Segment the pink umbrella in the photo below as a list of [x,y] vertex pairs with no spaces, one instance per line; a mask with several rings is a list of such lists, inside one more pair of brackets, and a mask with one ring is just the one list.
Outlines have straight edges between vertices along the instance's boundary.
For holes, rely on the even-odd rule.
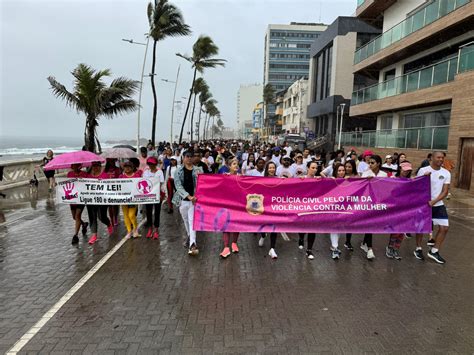
[[44,167],[44,170],[69,169],[72,164],[80,164],[86,167],[91,166],[92,162],[98,161],[104,164],[105,159],[95,154],[88,151],[75,151],[73,152],[65,153],[57,156],[50,162]]

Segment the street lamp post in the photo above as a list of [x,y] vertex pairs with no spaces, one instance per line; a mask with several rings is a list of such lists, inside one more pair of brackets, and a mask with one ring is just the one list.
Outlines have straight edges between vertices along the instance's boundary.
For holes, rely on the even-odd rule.
[[173,134],[174,114],[174,110],[176,93],[178,82],[180,70],[180,65],[178,65],[176,80],[175,82],[166,79],[162,79],[162,81],[168,82],[170,83],[174,83],[175,85],[173,97],[172,111],[171,114],[171,125],[170,140],[170,144],[173,144]]
[[342,131],[343,123],[344,113],[344,109],[346,104],[344,103],[339,105],[341,109],[340,112],[341,110],[340,116],[341,114],[340,127],[339,132],[338,145],[338,149],[341,149],[341,143]]
[[122,39],[122,41],[128,42],[132,44],[144,45],[145,47],[145,51],[140,81],[139,99],[138,104],[137,125],[137,153],[139,152],[140,148],[140,120],[141,106],[141,102],[143,83],[144,73],[146,61],[148,47],[150,35],[147,32],[146,37],[147,35],[147,40],[146,44],[144,43],[137,42],[133,41],[133,39],[128,40],[126,39]]

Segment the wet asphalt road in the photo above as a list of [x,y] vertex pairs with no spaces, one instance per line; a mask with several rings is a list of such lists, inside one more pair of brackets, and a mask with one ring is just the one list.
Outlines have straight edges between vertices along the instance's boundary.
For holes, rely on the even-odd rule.
[[[469,198],[461,196],[449,202],[451,228],[442,254],[447,260],[446,266],[413,258],[414,240],[404,240],[401,250],[403,261],[388,260],[384,255],[387,236],[375,236],[375,261],[369,262],[358,248],[352,253],[345,251],[338,263],[330,259],[328,236],[318,236],[315,245],[315,260],[309,261],[297,247],[297,239],[277,241],[278,260],[274,261],[267,256],[269,245],[259,249],[255,235],[243,234],[240,240],[240,253],[222,261],[218,257],[221,246],[220,236],[208,233],[197,236],[202,253],[191,259],[182,246],[183,231],[177,215],[169,215],[163,210],[159,242],[145,239],[128,240],[118,251],[58,312],[23,349],[21,353],[290,353],[453,353],[470,354],[474,352],[474,265],[472,254],[474,247],[474,208]],[[72,222],[67,206],[57,205],[42,189],[33,203],[29,189],[16,189],[0,205],[0,352],[5,352],[125,235],[123,226],[110,238],[102,225],[100,242],[92,247],[82,238],[78,247],[70,246]],[[354,236],[352,244],[357,245],[362,236]]]

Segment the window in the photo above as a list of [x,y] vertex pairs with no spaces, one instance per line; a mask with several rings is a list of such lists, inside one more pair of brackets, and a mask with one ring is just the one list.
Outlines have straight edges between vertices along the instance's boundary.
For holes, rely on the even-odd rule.
[[381,119],[380,129],[383,130],[391,130],[393,126],[393,116],[391,115],[387,116],[382,116]]

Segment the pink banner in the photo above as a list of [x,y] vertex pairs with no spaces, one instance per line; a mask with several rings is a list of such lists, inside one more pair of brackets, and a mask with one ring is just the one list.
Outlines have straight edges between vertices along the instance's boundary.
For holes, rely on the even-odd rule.
[[367,179],[358,178],[348,179],[305,179],[295,178],[291,179],[201,174],[198,179],[194,220],[194,229],[200,231],[255,232],[304,232],[329,233],[431,233],[431,208],[428,203],[430,199],[430,181],[428,176],[414,179],[377,178]]

